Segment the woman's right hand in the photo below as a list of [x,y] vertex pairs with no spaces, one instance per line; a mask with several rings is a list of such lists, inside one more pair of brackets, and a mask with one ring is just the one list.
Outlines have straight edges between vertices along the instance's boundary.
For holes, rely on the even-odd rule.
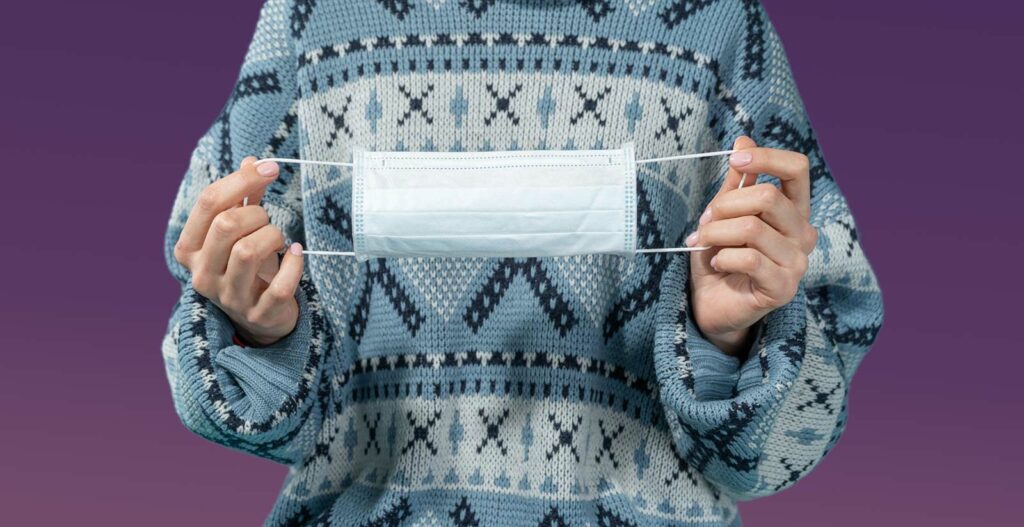
[[[284,248],[285,238],[278,228],[270,224],[267,212],[259,204],[267,187],[279,174],[279,167],[272,162],[255,165],[256,158],[250,157],[242,161],[240,170],[204,188],[189,216],[174,250],[175,259],[191,271],[193,288],[223,310],[234,323],[240,337],[249,344],[265,346],[275,343],[292,332],[298,322],[299,310],[295,293],[303,272],[302,246],[295,242],[279,262],[278,252]],[[252,205],[242,206],[247,197]]]

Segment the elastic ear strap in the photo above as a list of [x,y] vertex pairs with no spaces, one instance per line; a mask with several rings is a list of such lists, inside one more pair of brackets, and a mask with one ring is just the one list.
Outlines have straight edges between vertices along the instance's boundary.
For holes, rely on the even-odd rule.
[[255,162],[256,165],[268,162],[272,162],[288,164],[309,165],[334,166],[343,167],[354,167],[353,163],[307,160],[286,158],[267,158],[265,159],[261,159]]
[[[679,160],[696,159],[731,155],[737,150],[726,150],[722,151],[656,158],[641,160],[637,160],[636,165]],[[685,247],[642,249],[636,250],[635,253],[640,254],[665,253],[677,253],[698,252],[711,249],[712,248],[704,245],[699,247]],[[743,188],[746,175],[743,174],[738,188]]]
[[[267,158],[258,160],[253,164],[257,166],[264,163],[273,162],[287,164],[310,165],[332,166],[347,167],[354,167],[353,163],[334,162],[306,160],[287,158]],[[248,206],[248,196],[243,197],[243,206]],[[313,254],[311,251],[303,251],[304,254]]]
[[[310,165],[348,167],[354,167],[354,163],[320,161],[286,158],[265,158],[257,161],[253,164],[258,165],[269,162],[273,162],[285,164]],[[334,256],[355,256],[355,252],[331,251],[324,251],[303,249],[302,254],[307,255]],[[243,198],[243,205],[248,205],[248,197]]]
[[637,160],[636,165],[664,162],[669,161],[682,160],[724,156],[733,154],[737,150],[724,150],[726,151],[706,152],[707,153],[690,154],[675,156]]
[[637,254],[664,253],[675,253],[698,252],[711,249],[711,247],[705,246],[700,246],[698,247],[689,247],[667,248],[645,249],[639,249],[634,252]]
[[333,256],[356,256],[355,252],[331,251],[305,250],[304,248],[303,253],[305,255],[310,255]]

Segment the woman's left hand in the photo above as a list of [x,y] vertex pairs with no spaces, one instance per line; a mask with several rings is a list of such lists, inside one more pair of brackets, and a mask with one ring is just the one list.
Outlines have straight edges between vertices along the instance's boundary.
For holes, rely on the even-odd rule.
[[[748,349],[751,329],[763,316],[793,300],[808,265],[808,256],[817,244],[817,230],[810,225],[810,185],[808,157],[800,153],[757,147],[751,138],[741,137],[735,143],[736,152],[730,158],[730,169],[722,187],[699,220],[699,229],[686,239],[687,246],[711,246],[711,250],[691,253],[691,303],[695,321],[706,338],[727,354],[737,355]],[[781,181],[781,190],[772,184],[751,185],[760,172],[776,177]],[[746,186],[738,188],[745,176]]]

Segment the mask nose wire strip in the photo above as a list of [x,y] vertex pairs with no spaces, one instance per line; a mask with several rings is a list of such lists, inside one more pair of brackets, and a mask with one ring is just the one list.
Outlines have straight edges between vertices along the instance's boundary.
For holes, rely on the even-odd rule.
[[[737,150],[720,151],[645,159],[635,161],[636,165],[650,164],[662,162],[726,156],[733,154]],[[256,165],[268,162],[273,162],[289,164],[348,167],[354,167],[354,163],[320,161],[285,158],[267,158],[256,161]],[[634,252],[637,254],[698,252],[712,249],[706,245],[697,247],[658,248],[650,249],[639,249]],[[302,254],[329,256],[355,256],[355,252],[304,250]],[[746,180],[746,174],[741,174],[741,178],[738,188],[743,188]],[[248,204],[248,197],[243,200],[244,205]]]

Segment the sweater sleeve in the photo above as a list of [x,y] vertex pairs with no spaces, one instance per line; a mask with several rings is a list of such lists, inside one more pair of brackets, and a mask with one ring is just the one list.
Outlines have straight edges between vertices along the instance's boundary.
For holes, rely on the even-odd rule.
[[[852,375],[876,338],[882,322],[882,301],[876,279],[862,251],[850,210],[827,166],[796,89],[778,37],[758,2],[747,2],[747,23],[732,45],[733,54],[719,64],[723,75],[722,97],[732,105],[726,142],[741,134],[750,134],[759,145],[801,152],[811,159],[812,209],[811,222],[819,231],[819,242],[810,257],[809,268],[793,301],[763,318],[752,350],[744,361],[725,356],[701,336],[688,307],[688,258],[676,259],[660,287],[666,299],[658,314],[654,353],[660,396],[679,456],[725,492],[742,500],[773,494],[793,484],[811,470],[837,442],[846,423],[848,391]],[[773,178],[761,176],[758,182],[774,182]]]
[[[164,360],[177,414],[189,429],[210,440],[283,463],[296,463],[309,450],[322,418],[326,395],[322,389],[326,361],[333,348],[332,333],[318,302],[317,292],[307,276],[303,277],[297,295],[301,314],[294,332],[271,348],[246,348],[235,345],[233,324],[218,307],[192,289],[190,273],[173,258],[173,248],[201,189],[232,172],[246,155],[293,157],[297,154],[295,65],[289,33],[287,0],[269,0],[264,6],[240,74],[224,110],[198,144],[176,198],[164,243],[165,257],[171,273],[181,285],[181,296],[173,311],[163,345]],[[273,224],[281,228],[289,242],[304,241],[298,176],[285,166],[279,178],[267,190],[263,202]]]

